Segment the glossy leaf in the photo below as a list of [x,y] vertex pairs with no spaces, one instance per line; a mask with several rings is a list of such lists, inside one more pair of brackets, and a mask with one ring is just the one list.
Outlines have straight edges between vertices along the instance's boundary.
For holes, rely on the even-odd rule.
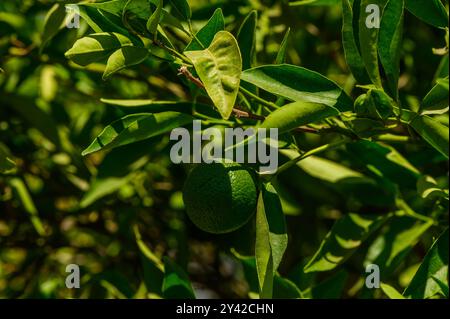
[[284,64],[286,61],[286,56],[287,48],[290,32],[290,28],[288,28],[284,36],[279,49],[276,57],[275,64]]
[[247,15],[239,29],[237,36],[237,41],[239,45],[242,57],[243,70],[250,69],[255,62],[256,58],[256,33],[257,15],[257,11],[253,10]]
[[383,291],[385,294],[385,295],[389,297],[389,299],[405,299],[405,297],[393,287],[387,284],[381,282],[380,287]]
[[95,33],[82,38],[76,41],[71,49],[66,52],[65,56],[81,66],[86,66],[92,63],[104,60],[115,51],[125,46],[132,46],[132,43],[130,39],[118,33]]
[[427,23],[436,27],[443,28],[448,27],[448,14],[441,0],[429,0],[425,1],[421,0],[406,0],[406,8],[412,13],[420,19]]
[[444,79],[438,79],[436,84],[431,90],[425,97],[421,104],[422,114],[429,114],[438,113],[436,114],[442,113],[448,111],[449,103],[449,79],[448,78]]
[[46,45],[60,30],[65,20],[66,16],[66,10],[63,4],[54,4],[47,14],[45,18],[44,25],[44,29],[42,33],[41,40],[41,44],[40,51],[41,53]]
[[100,150],[105,150],[124,145],[136,142],[165,133],[175,128],[188,124],[193,119],[188,115],[175,112],[165,112],[156,114],[145,113],[128,115],[108,125],[91,144],[91,145],[82,152],[82,156],[87,155]]
[[[359,43],[359,37],[358,42],[356,41],[358,34],[354,29],[353,24],[354,18],[354,14],[353,5],[359,5],[359,1],[343,0],[342,1],[343,18],[342,37],[343,45],[346,61],[353,75],[358,82],[362,84],[367,84],[371,82],[369,78],[357,43]],[[359,13],[359,7],[358,10]]]
[[219,8],[214,11],[214,13],[208,21],[195,35],[195,36],[187,46],[184,51],[190,51],[201,50],[206,48],[210,45],[213,40],[215,35],[220,31],[223,31],[225,28],[225,23],[223,14],[221,9]]
[[241,69],[242,71],[242,61],[238,45],[236,40],[228,31],[220,31],[215,36],[211,44],[207,49],[200,51],[186,51],[185,54],[193,63],[197,73],[202,81],[209,96],[224,119],[228,119],[230,116],[235,103],[239,88]]
[[403,187],[410,187],[414,188],[417,181],[420,175],[419,171],[393,147],[386,144],[378,143],[366,140],[362,140],[353,143],[349,143],[346,147],[352,157],[357,161],[362,163],[368,167],[376,167],[377,171],[384,177]]
[[338,115],[339,111],[332,107],[323,104],[304,102],[301,101],[288,104],[276,110],[269,115],[261,125],[262,128],[278,128],[280,134],[287,132],[297,127],[323,120],[329,117]]
[[437,121],[431,117],[424,115],[422,116],[417,116],[412,120],[410,124],[413,129],[427,142],[447,158],[449,158],[449,128]]
[[278,195],[272,185],[270,183],[263,185],[258,201],[256,220],[256,241],[255,245],[256,261],[259,282],[260,298],[272,298],[273,277],[281,261],[287,246],[288,239],[287,236],[284,215],[281,207],[281,203]]
[[[364,62],[368,75],[371,80],[379,89],[382,85],[379,67],[378,48],[378,42],[379,28],[375,27],[370,27],[365,23],[372,20],[370,17],[371,11],[367,12],[365,11],[371,7],[368,6],[378,6],[380,15],[387,1],[388,0],[361,0],[359,24],[359,39],[361,56]],[[380,17],[375,17],[373,20],[379,22]]]
[[411,282],[402,295],[415,299],[424,299],[432,297],[437,294],[442,292],[440,285],[436,283],[436,279],[448,285],[449,250],[449,230],[447,228],[434,243],[424,258],[421,265],[417,271]]
[[105,71],[104,70],[103,79],[105,80],[115,73],[123,69],[140,63],[144,61],[148,57],[149,53],[149,49],[132,46],[125,46],[112,53],[108,59]]
[[172,7],[177,16],[182,19],[186,21],[190,20],[192,13],[192,12],[187,0],[169,0],[169,1],[172,5]]
[[387,216],[381,216],[359,215],[350,213],[338,220],[324,239],[316,253],[304,268],[305,273],[316,272],[332,270],[347,260],[354,252],[367,238],[371,234],[376,230],[387,220]]
[[388,87],[394,98],[397,98],[398,94],[398,82],[400,70],[400,57],[402,40],[404,13],[404,0],[389,0],[383,12],[379,34],[379,54],[381,63],[388,81]]
[[129,99],[120,100],[114,99],[100,99],[105,104],[118,106],[121,110],[127,114],[140,113],[158,113],[170,111],[183,113],[191,115],[194,111],[200,114],[213,117],[221,116],[214,110],[212,109],[210,105],[185,101],[158,101],[146,99],[141,99],[137,100]]
[[[116,16],[110,13],[107,17],[108,12],[101,11],[96,8],[88,6],[88,4],[84,4],[80,3],[79,5],[78,3],[79,13],[81,17],[96,33],[111,32],[119,33],[128,37],[133,37],[125,28],[121,27],[122,23],[121,22],[120,16]],[[138,39],[135,37],[136,41]]]
[[155,10],[151,15],[147,22],[146,26],[148,31],[152,34],[156,34],[158,26],[160,22],[162,15],[163,4],[163,0],[158,0],[158,2],[157,6]]
[[293,101],[301,101],[319,103],[334,107],[341,111],[351,110],[353,102],[337,84],[316,72],[297,66],[286,64],[280,65],[268,65],[245,70],[242,74],[242,80],[253,84],[273,94],[284,97]]
[[163,259],[165,272],[164,277],[162,292],[163,292],[163,297],[167,299],[195,299],[195,295],[187,275],[177,264],[165,256]]
[[418,222],[409,217],[398,217],[392,220],[387,227],[386,231],[384,232],[376,238],[369,248],[364,264],[376,264],[383,270],[381,274],[381,279],[388,279],[390,275],[394,272],[403,260],[408,256],[411,251],[419,241],[422,235],[432,226],[432,222]]

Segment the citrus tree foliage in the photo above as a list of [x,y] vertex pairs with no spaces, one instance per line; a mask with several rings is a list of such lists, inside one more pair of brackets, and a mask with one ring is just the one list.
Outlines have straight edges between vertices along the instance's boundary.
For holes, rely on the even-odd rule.
[[[0,297],[163,298],[235,297],[244,298],[448,298],[448,158],[449,154],[448,1],[390,0],[218,1],[188,0],[137,0],[75,1],[0,1]],[[183,200],[212,199],[207,208],[221,213],[232,203],[222,201],[219,175],[215,183],[199,182],[195,189],[183,189],[184,183],[195,164],[173,164],[169,158],[171,130],[181,127],[192,129],[193,120],[202,120],[202,127],[278,128],[280,134],[279,167],[275,174],[256,176],[254,185],[236,190],[250,210],[236,231],[233,226],[215,225],[217,234],[204,233],[188,218]],[[66,265],[77,264],[81,270],[81,289],[65,289]],[[366,266],[378,265],[381,284],[379,289],[366,286]],[[379,7],[379,27],[368,27],[369,4]],[[252,191],[252,201],[246,201],[243,192]],[[234,230],[222,235],[223,228]]]

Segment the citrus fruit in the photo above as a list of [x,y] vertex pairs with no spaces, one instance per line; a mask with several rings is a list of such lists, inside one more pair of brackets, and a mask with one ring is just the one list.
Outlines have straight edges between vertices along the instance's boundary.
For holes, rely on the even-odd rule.
[[255,184],[254,176],[252,172],[239,164],[233,163],[214,163],[210,164],[201,164],[195,167],[189,175],[184,186],[183,197],[187,213],[192,222],[198,227],[204,231],[217,234],[232,232],[247,223],[254,213],[256,208],[257,198],[257,188]]

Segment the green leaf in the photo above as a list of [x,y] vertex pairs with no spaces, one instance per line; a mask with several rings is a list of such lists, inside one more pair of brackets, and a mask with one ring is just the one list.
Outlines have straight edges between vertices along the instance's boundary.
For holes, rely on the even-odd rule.
[[177,264],[166,257],[163,258],[165,272],[164,277],[162,292],[165,299],[195,299],[195,295],[187,275]]
[[215,110],[211,109],[210,105],[185,101],[158,101],[147,99],[134,100],[130,99],[119,100],[117,99],[103,99],[102,97],[101,101],[106,104],[118,106],[125,114],[142,113],[158,113],[170,111],[183,113],[191,115],[194,111],[200,114],[213,117],[216,117],[220,115]]
[[287,236],[284,215],[281,207],[281,203],[277,193],[271,184],[268,183],[263,185],[258,201],[256,220],[256,241],[255,245],[256,263],[259,283],[260,295],[261,298],[272,298],[273,277],[281,261],[287,246],[288,238]]
[[105,80],[109,78],[113,74],[123,69],[131,66],[136,65],[144,61],[148,57],[149,53],[149,49],[132,46],[124,46],[111,54],[107,61],[106,69],[103,74],[103,79]]
[[304,268],[305,273],[312,272],[318,272],[332,270],[347,260],[367,238],[371,234],[375,231],[387,220],[388,216],[382,216],[360,215],[350,213],[338,220],[324,239],[316,253]]
[[441,291],[445,298],[449,299],[449,287],[448,283],[444,283],[443,281],[438,278],[437,278],[434,276],[432,276],[432,279],[438,284],[441,289]]
[[276,57],[275,64],[284,64],[286,61],[286,56],[288,41],[290,33],[290,28],[288,28],[284,36],[279,49]]
[[387,284],[383,283],[381,283],[380,286],[383,291],[389,298],[390,299],[406,299],[404,296],[393,287]]
[[400,57],[402,41],[404,13],[404,0],[389,0],[383,12],[379,34],[379,52],[380,60],[384,69],[384,71],[388,81],[388,85],[393,97],[397,100],[398,94],[398,83],[400,68]]
[[174,10],[179,18],[181,18],[185,21],[189,21],[191,19],[192,13],[191,9],[187,1],[188,0],[169,0],[170,4],[171,3]]
[[299,102],[290,103],[276,110],[269,115],[261,125],[262,128],[279,128],[279,134],[287,132],[300,126],[320,121],[329,117],[339,115],[339,111],[333,107],[322,104],[299,101]]
[[448,286],[449,249],[449,231],[448,227],[433,244],[429,251],[428,251],[415,275],[403,294],[404,296],[415,299],[426,299],[432,297],[437,294],[442,292],[441,285],[436,283],[436,279],[440,281]]
[[421,114],[430,114],[437,113],[437,114],[448,111],[449,103],[449,79],[448,78],[444,79],[438,79],[436,84],[431,90],[425,97],[421,104]]
[[76,41],[71,49],[66,52],[65,56],[81,66],[86,66],[92,63],[104,60],[115,51],[125,46],[131,46],[133,45],[130,39],[119,33],[95,33],[82,38]]
[[[390,207],[395,204],[395,192],[373,178],[364,175],[339,163],[315,156],[310,156],[299,161],[296,165],[298,167],[308,175],[317,179],[328,188],[335,190],[346,202],[350,201],[365,205],[377,207]],[[292,160],[300,156],[300,152],[293,150],[280,150],[280,153]],[[323,195],[318,194],[319,201]]]
[[436,27],[443,28],[448,27],[448,14],[444,6],[440,0],[406,0],[406,8],[413,14],[420,19],[431,25]]
[[120,17],[122,14],[124,8],[128,0],[110,0],[112,1],[108,1],[97,3],[87,3],[81,4],[89,7],[93,7],[118,16]]
[[22,207],[29,216],[32,224],[37,233],[41,236],[45,236],[45,230],[34,202],[28,190],[26,185],[22,179],[18,177],[14,177],[9,180],[9,184],[13,190]]
[[41,36],[41,40],[40,53],[44,49],[47,44],[60,30],[65,20],[66,16],[66,10],[63,4],[54,4],[47,14],[45,18],[44,25],[44,29]]
[[366,140],[360,140],[346,145],[347,150],[355,160],[364,164],[369,168],[374,167],[380,175],[390,180],[403,187],[414,188],[421,173],[417,169],[393,147],[386,144],[379,143]]
[[210,46],[206,49],[201,51],[186,51],[185,54],[192,62],[199,76],[205,87],[206,91],[223,118],[228,120],[235,104],[236,98],[239,90],[240,78],[242,67],[242,61],[238,45],[236,40],[228,31],[219,31],[215,36]]
[[411,218],[406,216],[394,218],[387,226],[386,230],[376,238],[369,248],[367,254],[364,264],[376,264],[383,270],[380,277],[387,279],[395,271],[402,261],[406,258],[413,248],[419,241],[422,235],[432,226],[432,222],[418,222]]
[[[352,4],[358,5],[359,1],[342,0],[343,16],[342,38],[344,51],[346,60],[349,67],[353,75],[357,81],[361,84],[366,84],[371,83],[365,68],[364,62],[361,56],[358,45],[356,41],[355,35],[355,31],[353,26],[354,16],[353,8]],[[359,7],[358,10],[359,13]]]
[[[295,284],[289,280],[280,276],[279,274],[275,274],[273,281],[273,298],[276,299],[280,298],[283,299],[297,299],[303,297],[301,292]],[[233,250],[233,253],[238,260],[240,260],[243,266],[244,275],[247,282],[249,284],[250,292],[255,293],[259,292],[259,283],[258,278],[256,261],[255,257],[243,256],[239,254]]]
[[449,128],[437,121],[431,117],[424,115],[418,115],[410,122],[410,126],[427,142],[447,158],[449,158]]
[[158,26],[161,20],[162,14],[163,4],[163,0],[158,0],[158,2],[157,6],[155,10],[150,17],[147,22],[146,26],[148,31],[152,34],[156,34]]
[[121,27],[122,23],[120,17],[107,12],[103,12],[94,7],[90,7],[85,4],[80,3],[78,6],[80,15],[86,22],[96,33],[109,32],[114,32],[119,33],[128,37],[133,37],[133,39],[139,41],[139,39],[128,32],[125,28]]
[[206,48],[210,45],[213,40],[215,35],[220,31],[223,31],[225,28],[225,23],[223,14],[221,9],[219,8],[214,11],[214,13],[208,21],[195,35],[195,36],[187,46],[184,51],[190,51],[201,50]]
[[371,13],[366,13],[366,8],[371,5],[377,5],[379,8],[381,14],[387,0],[361,0],[359,24],[359,37],[361,56],[364,62],[368,75],[374,85],[381,89],[382,85],[379,67],[378,48],[378,42],[379,28],[376,27],[370,28],[366,26],[367,19]]
[[256,58],[255,45],[256,47],[256,34],[257,14],[257,10],[252,10],[246,17],[243,22],[239,29],[237,36],[237,41],[239,45],[242,59],[243,70],[250,69],[255,62]]
[[346,111],[352,109],[353,102],[337,84],[316,72],[297,66],[285,64],[279,65],[268,65],[245,70],[241,76],[242,80],[253,84],[273,94],[284,97],[293,101],[301,101],[319,103],[334,107],[341,111]]
[[82,152],[83,157],[84,156],[100,150],[105,150],[136,142],[165,133],[173,129],[187,124],[192,121],[192,117],[186,114],[175,112],[165,112],[156,114],[145,113],[128,115],[108,125],[91,144],[91,145]]

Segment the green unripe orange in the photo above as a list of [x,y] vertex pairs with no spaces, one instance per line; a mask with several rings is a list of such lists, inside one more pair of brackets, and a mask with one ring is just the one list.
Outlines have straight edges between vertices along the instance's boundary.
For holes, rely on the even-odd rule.
[[235,163],[214,163],[210,164],[202,164],[195,167],[189,175],[184,186],[183,197],[187,213],[193,223],[202,230],[210,233],[219,234],[227,233],[236,230],[246,224],[255,212],[257,201],[257,188],[255,182],[254,175],[251,171],[240,165]]

